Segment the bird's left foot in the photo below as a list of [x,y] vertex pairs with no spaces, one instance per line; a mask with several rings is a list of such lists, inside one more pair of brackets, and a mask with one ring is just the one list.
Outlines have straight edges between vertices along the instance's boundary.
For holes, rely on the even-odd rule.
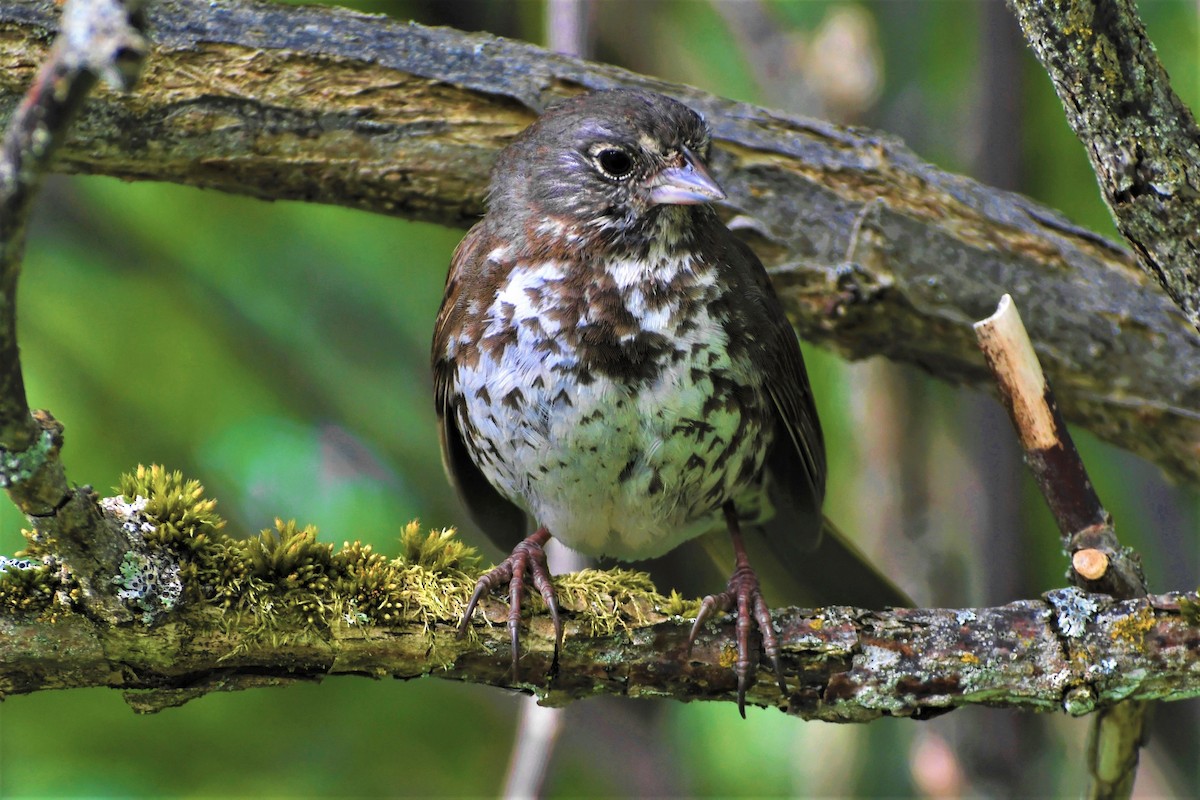
[[745,696],[747,688],[755,676],[756,660],[751,657],[750,637],[752,628],[757,625],[762,641],[763,651],[770,660],[783,696],[789,695],[781,664],[779,641],[772,624],[769,609],[762,595],[757,575],[751,567],[743,545],[737,517],[730,503],[723,509],[733,539],[735,555],[735,569],[724,592],[704,597],[688,639],[689,654],[702,625],[715,613],[723,613],[732,609],[736,609],[736,634],[737,658],[734,667],[738,682],[738,706],[740,715],[745,718]]
[[786,697],[788,692],[781,665],[779,641],[771,622],[770,612],[761,593],[757,576],[748,564],[739,564],[728,583],[726,591],[705,597],[689,636],[688,645],[689,652],[702,625],[714,614],[736,609],[736,632],[737,658],[734,667],[738,682],[738,706],[740,715],[745,718],[745,693],[755,674],[756,664],[752,656],[750,639],[752,628],[757,625],[762,640],[763,650],[771,662],[782,694]]

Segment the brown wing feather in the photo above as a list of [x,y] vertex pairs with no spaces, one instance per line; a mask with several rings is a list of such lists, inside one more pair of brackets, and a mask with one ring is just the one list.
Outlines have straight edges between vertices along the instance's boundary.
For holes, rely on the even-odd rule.
[[455,250],[447,280],[442,306],[435,324],[431,355],[435,402],[443,464],[448,477],[474,521],[499,548],[506,551],[517,545],[525,535],[526,522],[524,513],[495,489],[472,460],[460,429],[458,407],[463,402],[456,389],[454,370],[446,355],[450,332],[465,311],[462,300],[462,281],[478,278],[482,260],[491,250],[483,224],[474,226]]
[[757,256],[746,244],[729,232],[729,258],[741,260],[746,268],[730,272],[741,276],[742,285],[738,289],[756,326],[759,363],[766,381],[766,389],[775,411],[775,436],[767,461],[768,477],[771,481],[772,499],[785,517],[799,514],[819,522],[796,530],[797,519],[790,519],[791,537],[819,536],[820,509],[825,491],[826,466],[824,442],[807,374],[796,336],[770,283],[769,277]]
[[907,595],[876,569],[854,545],[821,514],[826,475],[825,446],[809,381],[795,334],[756,254],[744,243],[732,236],[739,257],[747,259],[754,267],[745,271],[752,277],[743,289],[755,302],[753,307],[768,330],[761,343],[768,393],[776,410],[775,437],[765,464],[769,495],[776,512],[773,518],[750,531],[761,535],[746,538],[752,561],[761,574],[791,602],[857,605],[870,608],[912,605]]

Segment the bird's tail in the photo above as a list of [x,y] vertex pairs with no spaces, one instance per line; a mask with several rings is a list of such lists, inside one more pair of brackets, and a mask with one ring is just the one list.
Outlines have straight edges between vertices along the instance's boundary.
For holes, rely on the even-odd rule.
[[[847,605],[871,609],[890,607],[913,607],[913,601],[895,582],[869,560],[829,519],[823,516],[820,537],[806,539],[800,536],[781,537],[776,533],[767,537],[759,526],[746,526],[743,536],[750,562],[763,584],[765,596],[770,604],[818,607],[829,605]],[[709,535],[703,539],[705,550],[721,563],[732,566],[732,549],[727,535]]]

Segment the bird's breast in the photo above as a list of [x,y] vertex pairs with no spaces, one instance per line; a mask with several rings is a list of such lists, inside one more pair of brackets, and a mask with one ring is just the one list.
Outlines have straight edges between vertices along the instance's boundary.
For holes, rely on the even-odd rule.
[[669,265],[635,260],[614,262],[587,273],[558,264],[516,265],[490,301],[467,311],[480,316],[479,359],[459,366],[455,382],[462,397],[460,424],[475,462],[498,490],[529,512],[566,544],[586,553],[636,559],[655,556],[704,531],[712,511],[759,478],[769,433],[761,377],[731,340],[713,274],[682,258]]

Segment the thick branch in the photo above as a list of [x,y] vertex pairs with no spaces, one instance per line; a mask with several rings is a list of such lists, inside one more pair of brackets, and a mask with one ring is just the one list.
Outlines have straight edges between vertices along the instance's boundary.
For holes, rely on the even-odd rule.
[[[130,549],[119,562],[99,567],[92,580],[120,585],[120,598],[140,621],[114,624],[77,612],[76,576],[57,570],[58,559],[35,540],[24,560],[0,560],[0,694],[84,686],[153,691],[130,698],[143,711],[179,703],[209,691],[349,674],[410,678],[425,675],[511,686],[507,602],[485,598],[481,608],[488,622],[476,622],[464,640],[456,633],[478,576],[474,555],[448,531],[424,532],[413,522],[402,531],[399,557],[390,560],[355,542],[337,550],[290,522],[245,539],[230,538],[199,484],[155,466],[122,478],[122,496],[104,499],[92,510],[128,534]],[[782,647],[789,696],[782,697],[768,669],[746,695],[751,703],[778,706],[805,718],[862,722],[886,715],[921,717],[971,703],[1083,714],[1129,699],[1179,699],[1200,695],[1199,606],[1194,593],[1120,601],[1071,588],[993,609],[780,610],[773,616]],[[587,570],[554,578],[558,601],[566,616],[566,639],[558,669],[550,676],[555,630],[543,610],[522,621],[522,688],[555,705],[596,694],[735,700],[734,627],[727,617],[705,626],[688,658],[689,620],[698,604],[658,594],[643,573]]]
[[[172,0],[158,4],[152,18],[156,45],[143,89],[134,97],[104,96],[91,106],[58,162],[69,171],[174,181],[270,198],[306,199],[462,225],[480,213],[489,165],[497,149],[556,97],[589,88],[631,84],[669,92],[707,114],[717,136],[716,169],[730,197],[727,209],[771,268],[789,312],[803,335],[854,358],[877,354],[918,365],[948,381],[977,385],[988,380],[969,323],[990,313],[997,296],[1011,292],[1032,319],[1031,334],[1067,418],[1161,465],[1178,478],[1200,483],[1200,338],[1121,250],[1023,198],[979,185],[921,162],[896,141],[877,134],[782,115],[494,37],[406,25],[332,9]],[[0,4],[0,109],[10,108],[40,57],[56,16],[52,2]]]
[[1105,199],[1122,234],[1137,249],[1142,267],[1154,277],[1196,326],[1200,328],[1200,251],[1195,234],[1200,228],[1200,128],[1190,110],[1174,92],[1132,0],[1009,0],[1031,47],[1049,75],[1062,102],[1069,123],[1086,148]]
[[[1180,612],[1181,604],[1194,615],[1196,595],[1168,595],[1118,603],[1071,589],[1048,594],[1048,601],[1023,601],[996,608],[871,611],[843,608],[776,611],[774,618],[781,637],[790,698],[783,702],[768,669],[748,697],[754,704],[783,707],[802,718],[862,723],[883,716],[924,717],[967,704],[1083,714],[1124,699],[1176,700],[1200,695],[1200,661],[1196,628]],[[0,617],[0,690],[7,695],[56,688],[95,686],[151,691],[129,695],[137,710],[155,710],[213,691],[321,679],[328,675],[364,675],[408,679],[425,675],[511,687],[503,603],[488,606],[491,625],[475,625],[474,640],[457,640],[453,619],[402,622],[385,628],[326,619],[280,636],[269,619],[223,613],[211,607],[174,615],[156,626],[110,627],[62,610],[38,622]],[[566,644],[556,676],[548,677],[553,633],[547,617],[537,615],[522,635],[526,683],[514,687],[537,694],[545,704],[559,704],[600,694],[734,701],[736,680],[726,661],[734,634],[728,620],[701,636],[690,660],[685,656],[688,622],[646,607],[643,622],[627,621],[628,631],[592,635],[596,611],[574,614],[568,623]]]

